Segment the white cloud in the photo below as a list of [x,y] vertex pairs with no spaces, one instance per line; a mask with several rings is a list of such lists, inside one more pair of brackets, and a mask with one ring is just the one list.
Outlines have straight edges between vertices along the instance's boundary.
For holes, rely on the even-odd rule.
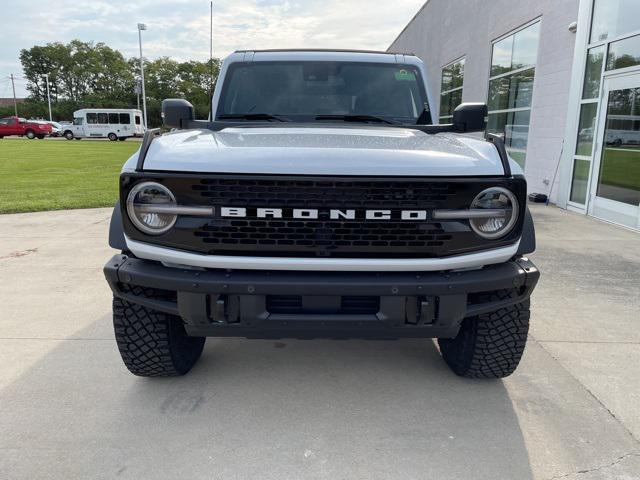
[[[137,0],[119,1],[93,0],[89,2],[74,0],[57,0],[53,2],[11,2],[3,7],[3,25],[0,46],[0,79],[11,73],[20,73],[19,49],[55,41],[67,42],[75,38],[87,41],[105,42],[112,47],[121,50],[125,56],[138,56],[137,22],[143,22],[149,26],[144,34],[144,53],[149,57],[169,56],[181,60],[193,59],[206,60],[209,54],[209,0]],[[214,0],[214,55],[222,57],[237,49],[294,48],[353,48],[385,50],[426,0],[248,0]],[[23,85],[18,82],[17,89],[24,95]]]

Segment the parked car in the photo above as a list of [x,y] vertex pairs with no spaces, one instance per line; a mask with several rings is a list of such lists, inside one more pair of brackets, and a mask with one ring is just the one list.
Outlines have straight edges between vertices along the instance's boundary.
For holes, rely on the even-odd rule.
[[25,136],[30,139],[38,138],[42,139],[51,134],[53,129],[52,126],[46,123],[39,123],[32,121],[27,121],[26,119],[14,116],[0,118],[0,138],[7,136]]
[[58,122],[42,120],[29,120],[30,122],[51,125],[52,129],[51,137],[58,137],[62,136],[64,127],[59,123]]
[[462,104],[455,109],[451,124],[433,125],[426,67],[416,56],[366,52],[304,51],[258,51],[233,53],[223,64],[212,102],[213,121],[195,120],[193,106],[182,98],[163,101],[164,128],[177,130],[161,135],[159,129],[148,130],[139,150],[125,163],[120,178],[120,201],[112,217],[108,243],[120,252],[103,269],[114,295],[113,310],[115,337],[125,366],[138,376],[185,375],[200,357],[206,336],[264,339],[295,338],[355,338],[362,339],[437,338],[444,360],[458,376],[501,379],[517,368],[526,344],[529,321],[529,299],[540,274],[527,255],[535,250],[534,224],[527,208],[527,185],[522,169],[508,156],[502,137],[493,135],[484,140],[467,134],[485,131],[486,104]]
[[141,137],[144,133],[144,127],[142,121],[142,111],[134,109],[82,109],[74,112],[74,118],[73,125],[65,126],[63,134],[67,140],[86,138],[107,138],[112,141],[123,141],[130,137]]

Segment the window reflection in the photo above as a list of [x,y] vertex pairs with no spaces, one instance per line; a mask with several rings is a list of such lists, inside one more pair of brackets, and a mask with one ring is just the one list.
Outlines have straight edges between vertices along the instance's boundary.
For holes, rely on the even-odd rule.
[[524,166],[528,141],[530,118],[530,110],[496,113],[490,113],[488,117],[487,132],[492,133],[505,134],[505,144],[511,157],[522,166]]
[[602,160],[597,194],[601,197],[636,206],[640,205],[640,88],[611,91],[609,97]]
[[511,66],[511,62],[513,50],[513,43],[514,37],[510,36],[494,44],[493,49],[491,72],[491,76],[494,76],[502,74],[512,70]]
[[538,41],[540,30],[540,23],[536,23],[514,35],[513,55],[511,69],[514,70],[531,66],[535,66],[536,62],[538,49]]
[[590,161],[578,159],[576,159],[574,165],[573,178],[570,196],[570,201],[580,204],[585,204],[587,191],[590,165]]
[[489,115],[488,119],[487,132],[493,133],[504,134],[508,152],[523,168],[526,158],[534,80],[540,30],[540,22],[537,22],[493,44],[491,75],[489,83],[488,102]]
[[586,103],[582,105],[580,115],[577,146],[576,149],[576,155],[586,156],[590,156],[592,153],[593,142],[595,130],[597,103]]
[[440,106],[440,123],[445,123],[451,120],[455,108],[462,103],[462,94],[464,75],[464,69],[465,59],[460,60],[447,66],[442,69],[441,97]]
[[607,58],[607,64],[606,69],[609,70],[617,69],[640,65],[640,35],[611,43],[609,47],[609,52]]
[[598,97],[601,82],[602,68],[605,51],[605,45],[590,49],[588,53],[585,77],[583,89],[583,99],[589,99]]
[[499,110],[528,107],[531,105],[533,89],[534,75],[534,68],[511,76],[502,77],[490,81],[488,106],[490,110]]
[[636,0],[595,0],[590,43],[608,40],[627,33],[640,29],[639,21],[640,15],[640,1]]

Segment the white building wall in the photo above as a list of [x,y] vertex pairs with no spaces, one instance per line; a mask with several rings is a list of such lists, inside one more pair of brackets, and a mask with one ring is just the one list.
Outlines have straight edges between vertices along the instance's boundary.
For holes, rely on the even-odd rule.
[[[463,96],[463,102],[487,102],[492,41],[537,18],[541,18],[541,31],[535,77],[527,158],[525,170],[531,192],[549,193],[551,181],[558,166],[564,138],[570,87],[575,35],[568,30],[569,25],[578,19],[579,0],[429,0],[389,48],[393,52],[415,53],[426,63],[432,91],[439,103],[441,75],[441,67],[462,56],[466,57]],[[552,201],[557,197],[557,188],[553,188]],[[439,104],[433,107],[439,111]]]

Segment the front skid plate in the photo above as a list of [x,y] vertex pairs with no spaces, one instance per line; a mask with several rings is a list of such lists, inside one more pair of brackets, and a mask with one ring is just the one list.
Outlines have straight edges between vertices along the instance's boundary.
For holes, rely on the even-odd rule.
[[[165,267],[159,263],[116,254],[105,266],[105,275],[115,295],[125,300],[181,317],[189,334],[197,336],[268,338],[438,338],[455,336],[464,318],[493,311],[528,299],[537,282],[540,273],[531,261],[523,258],[473,271],[408,273],[404,272],[334,272],[234,271],[216,270],[198,271]],[[379,311],[374,313],[352,314],[302,311],[292,314],[270,312],[267,306],[269,296],[324,296],[329,302],[333,297],[356,296],[379,297]],[[469,294],[511,289],[517,294],[504,300],[475,304]],[[176,294],[174,298],[164,299],[132,294],[132,285]],[[433,307],[433,312],[424,310]]]

